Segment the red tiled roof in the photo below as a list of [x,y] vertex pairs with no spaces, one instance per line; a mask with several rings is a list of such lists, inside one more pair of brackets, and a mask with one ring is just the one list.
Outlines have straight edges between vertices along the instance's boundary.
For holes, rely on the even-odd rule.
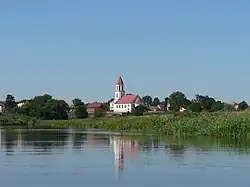
[[128,94],[122,97],[117,101],[116,102],[115,104],[130,104],[134,103],[138,104],[141,102],[138,102],[142,100],[141,99],[138,95],[130,94]]
[[124,84],[122,79],[120,75],[116,83],[116,85],[123,85]]
[[142,100],[138,95],[134,103],[137,104],[143,103],[142,102]]

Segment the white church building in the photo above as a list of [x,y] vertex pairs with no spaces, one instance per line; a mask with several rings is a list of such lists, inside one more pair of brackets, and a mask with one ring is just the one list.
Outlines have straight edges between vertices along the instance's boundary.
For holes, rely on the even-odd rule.
[[122,76],[120,76],[117,81],[115,87],[115,96],[113,101],[111,102],[110,103],[110,111],[112,111],[116,113],[125,113],[132,112],[134,109],[136,107],[143,103],[142,99],[137,95],[133,94],[125,94],[124,87],[124,83],[121,77]]

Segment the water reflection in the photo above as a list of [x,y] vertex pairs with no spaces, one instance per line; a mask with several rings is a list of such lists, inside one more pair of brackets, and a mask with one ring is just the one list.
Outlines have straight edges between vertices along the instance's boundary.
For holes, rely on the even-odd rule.
[[225,152],[231,154],[245,155],[249,154],[250,143],[245,141],[240,141],[199,137],[195,138],[181,138],[171,137],[163,138],[151,136],[144,137],[138,136],[121,136],[104,133],[90,131],[86,130],[84,131],[68,129],[64,130],[22,130],[0,129],[0,151],[5,153],[7,156],[11,156],[17,153],[24,153],[36,155],[53,155],[58,154],[63,155],[67,150],[71,150],[74,153],[79,153],[81,154],[90,149],[94,149],[103,154],[105,153],[101,151],[113,150],[113,158],[108,158],[113,160],[117,177],[121,177],[125,167],[127,167],[126,161],[136,160],[140,154],[145,155],[148,160],[144,162],[151,162],[156,165],[155,160],[148,161],[159,153],[164,153],[170,162],[178,163],[179,165],[185,163],[185,158],[190,156],[204,159],[208,155],[214,152]]
[[130,139],[117,136],[110,136],[110,142],[112,142],[113,146],[114,155],[116,172],[117,176],[120,177],[124,168],[124,159],[128,157],[128,158],[132,156],[137,154],[139,151],[140,150],[139,143],[137,140]]
[[[100,186],[104,184],[110,186],[152,186],[158,183],[166,183],[166,180],[172,186],[191,186],[195,184],[199,185],[210,184],[206,186],[221,186],[223,183],[226,186],[246,186],[244,182],[248,182],[248,178],[247,172],[250,167],[248,154],[249,154],[250,143],[245,140],[238,141],[230,139],[217,139],[206,137],[186,138],[147,136],[116,135],[105,132],[86,130],[74,130],[70,129],[62,130],[22,130],[0,129],[0,166],[3,168],[0,172],[2,183],[6,186],[16,186],[21,183],[26,186],[47,186],[51,185],[50,181],[54,181],[54,184],[58,184],[62,187],[72,185],[75,181],[94,186]],[[114,179],[115,174],[121,179],[118,180]],[[7,178],[12,174],[13,181]],[[226,178],[227,173],[230,176]]]

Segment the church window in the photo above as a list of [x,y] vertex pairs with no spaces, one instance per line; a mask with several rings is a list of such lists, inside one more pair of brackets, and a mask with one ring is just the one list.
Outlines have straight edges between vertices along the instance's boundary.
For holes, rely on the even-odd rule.
[[118,93],[116,93],[116,97],[118,97]]
[[126,105],[124,105],[124,108],[126,108]]

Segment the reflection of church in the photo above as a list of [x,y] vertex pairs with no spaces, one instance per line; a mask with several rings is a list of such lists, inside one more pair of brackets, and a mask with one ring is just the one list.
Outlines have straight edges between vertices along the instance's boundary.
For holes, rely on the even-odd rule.
[[135,140],[127,139],[117,136],[110,137],[110,141],[112,144],[112,146],[114,153],[115,164],[116,170],[117,175],[120,176],[124,168],[124,161],[125,157],[130,157],[134,154],[136,154],[139,150],[139,143]]

